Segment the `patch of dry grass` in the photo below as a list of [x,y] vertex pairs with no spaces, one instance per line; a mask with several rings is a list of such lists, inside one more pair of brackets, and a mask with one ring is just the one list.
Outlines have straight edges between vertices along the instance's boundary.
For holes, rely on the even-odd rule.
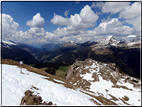
[[124,104],[131,105],[127,103],[126,100],[125,101],[123,97],[122,99],[120,98],[119,98]]
[[101,104],[94,100],[95,99],[90,99],[91,101],[97,105],[101,105]]
[[122,88],[127,90],[134,91],[132,89],[128,88],[125,86],[117,85],[113,85],[112,88]]
[[56,74],[55,75],[59,77],[64,78],[65,72],[60,70],[56,70]]
[[112,95],[111,94],[107,94],[111,97],[111,100],[117,101],[118,99]]
[[44,71],[49,68],[47,67],[43,67],[45,68],[40,68],[40,70]]
[[[60,78],[45,72],[44,70],[38,69],[28,65],[24,64],[23,63],[22,68],[24,68],[28,70],[28,71],[36,73],[41,75],[46,76],[57,79],[62,81],[66,81],[64,79]],[[19,62],[9,59],[2,59],[2,64],[6,64],[19,66],[20,68]]]
[[106,97],[100,96],[95,96],[91,94],[84,92],[80,90],[81,92],[90,96],[96,99],[102,103],[102,104],[107,105],[117,105],[117,104],[110,100],[105,98]]

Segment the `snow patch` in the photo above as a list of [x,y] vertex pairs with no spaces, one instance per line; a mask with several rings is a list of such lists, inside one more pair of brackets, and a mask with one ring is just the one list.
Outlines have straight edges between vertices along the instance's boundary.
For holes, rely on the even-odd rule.
[[141,42],[139,41],[137,42],[130,42],[126,44],[129,46],[133,46],[131,45],[139,44]]
[[88,81],[91,80],[95,80],[92,78],[92,74],[88,73],[85,74],[81,75],[83,74],[79,75],[84,79]]

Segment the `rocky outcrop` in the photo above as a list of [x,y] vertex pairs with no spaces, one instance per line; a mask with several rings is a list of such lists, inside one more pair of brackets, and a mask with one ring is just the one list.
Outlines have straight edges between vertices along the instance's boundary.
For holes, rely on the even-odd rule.
[[47,102],[44,101],[44,103],[41,96],[33,95],[33,92],[29,90],[28,89],[25,93],[25,96],[22,98],[20,106],[21,105],[54,105],[51,101],[47,103]]
[[[115,103],[120,105],[121,104],[119,103],[128,105],[132,104],[133,106],[134,102],[134,98],[133,98],[135,95],[135,99],[137,99],[137,103],[141,102],[140,101],[140,97],[136,97],[141,91],[140,85],[141,87],[141,82],[139,79],[129,76],[125,74],[119,69],[115,63],[105,63],[99,62],[91,59],[87,59],[84,61],[77,61],[72,65],[70,67],[67,71],[65,77],[65,78],[68,82],[74,86],[82,89],[89,92],[86,93],[88,94],[92,92],[96,99],[98,97],[100,102],[101,100],[104,105],[108,104],[112,101]],[[102,101],[102,97],[103,98],[107,99]],[[134,96],[132,97],[133,94]],[[119,93],[121,94],[118,94]],[[130,93],[132,94],[129,94]]]
[[[73,64],[70,67],[65,74],[65,78],[66,80],[74,85],[81,87],[86,89],[86,87],[90,88],[90,82],[95,82],[100,81],[100,77],[101,78],[104,80],[109,81],[114,85],[112,86],[118,88],[118,85],[115,85],[120,82],[121,83],[120,81],[125,80],[125,84],[127,82],[134,85],[134,87],[139,87],[140,85],[138,81],[139,81],[138,79],[131,77],[123,73],[116,65],[117,64],[111,63],[103,63],[93,60],[89,58],[84,61],[77,61]],[[128,89],[130,88],[126,88],[124,89]],[[120,85],[119,88],[121,87]]]

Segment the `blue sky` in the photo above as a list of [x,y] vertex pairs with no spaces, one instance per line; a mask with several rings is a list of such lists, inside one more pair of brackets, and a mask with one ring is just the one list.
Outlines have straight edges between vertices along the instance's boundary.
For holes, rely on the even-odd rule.
[[72,14],[79,13],[80,11],[86,4],[90,5],[93,3],[91,2],[82,2],[78,3],[74,2],[2,2],[2,13],[4,13],[8,14],[13,17],[15,21],[17,21],[20,25],[21,30],[25,31],[29,29],[29,28],[26,24],[27,21],[32,19],[32,18],[36,13],[40,13],[43,18],[44,16],[45,22],[44,28],[47,30],[52,31],[56,29],[57,27],[58,26],[51,23],[50,24],[50,20],[53,18],[54,14],[55,13],[59,15],[60,15],[64,16],[64,12],[67,10],[69,10],[70,11],[68,15],[68,16]]
[[27,43],[33,45],[40,45],[46,43],[54,42],[55,43],[72,41],[77,42],[94,41],[100,38],[106,37],[107,36],[112,35],[117,38],[124,38],[130,35],[140,35],[140,23],[141,2],[71,2],[66,2],[2,2],[2,23],[3,27],[2,34],[2,38],[5,40],[10,39],[16,41]]

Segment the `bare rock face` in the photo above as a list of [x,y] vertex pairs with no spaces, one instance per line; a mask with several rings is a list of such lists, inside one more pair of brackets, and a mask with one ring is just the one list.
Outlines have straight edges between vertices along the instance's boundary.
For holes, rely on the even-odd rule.
[[41,96],[33,95],[33,92],[29,90],[28,89],[25,93],[25,96],[22,98],[20,106],[21,105],[53,105],[53,103],[51,101],[47,103],[48,102],[42,102],[42,100]]
[[[76,61],[74,64],[73,63],[67,71],[65,75],[65,79],[68,80],[80,71],[83,70],[85,69],[83,69],[86,65],[90,66],[88,65],[92,66],[90,65],[93,63],[89,62],[89,59],[84,60],[86,61]],[[90,58],[90,60],[91,60],[91,59]],[[86,72],[87,72],[87,71],[86,70]]]

